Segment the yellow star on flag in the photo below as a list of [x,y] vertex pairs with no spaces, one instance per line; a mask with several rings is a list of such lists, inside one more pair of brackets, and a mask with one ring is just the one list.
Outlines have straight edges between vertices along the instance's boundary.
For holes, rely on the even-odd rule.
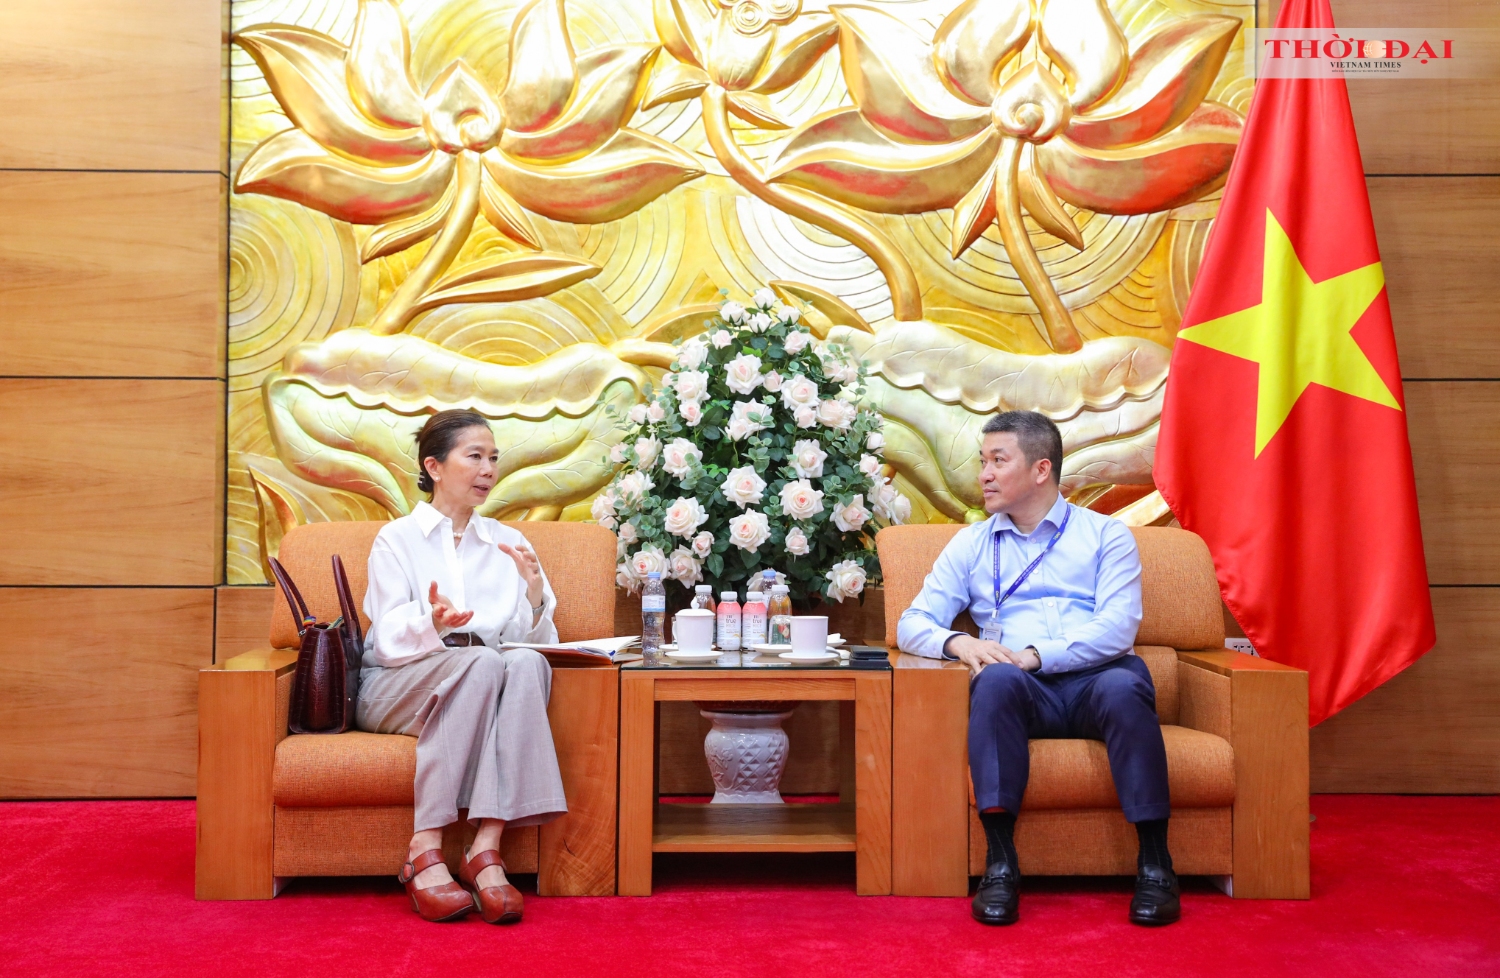
[[1316,384],[1401,411],[1399,403],[1350,333],[1384,287],[1383,267],[1379,261],[1317,283],[1310,278],[1285,231],[1267,210],[1262,297],[1261,304],[1180,331],[1178,338],[1258,363],[1259,367],[1255,455],[1261,452],[1282,425],[1309,384]]

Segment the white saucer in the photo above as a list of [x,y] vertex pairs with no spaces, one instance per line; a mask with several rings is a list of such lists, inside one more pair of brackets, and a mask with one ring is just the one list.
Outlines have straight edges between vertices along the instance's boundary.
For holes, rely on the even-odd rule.
[[668,657],[687,660],[699,660],[716,659],[723,654],[720,650],[714,649],[698,652],[679,651],[675,644],[661,646],[660,648]]
[[835,651],[830,650],[822,652],[797,652],[791,651],[780,653],[779,657],[790,661],[813,662],[831,661],[840,658],[839,653]]
[[839,647],[845,645],[847,640],[835,633],[827,638],[827,645],[831,647]]
[[791,651],[792,647],[788,644],[772,644],[762,643],[749,646],[750,650],[760,654],[778,655],[782,653]]

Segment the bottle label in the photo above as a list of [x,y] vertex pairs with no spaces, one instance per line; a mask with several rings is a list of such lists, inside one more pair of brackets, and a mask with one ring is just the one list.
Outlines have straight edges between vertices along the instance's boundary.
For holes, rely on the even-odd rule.
[[651,595],[647,594],[642,596],[641,603],[642,612],[665,612],[666,600],[665,595]]

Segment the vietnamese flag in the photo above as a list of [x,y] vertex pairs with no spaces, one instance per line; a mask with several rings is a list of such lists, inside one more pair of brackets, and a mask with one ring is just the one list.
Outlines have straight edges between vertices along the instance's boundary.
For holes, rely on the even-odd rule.
[[[1223,598],[1259,654],[1309,671],[1311,724],[1316,724],[1374,689],[1432,648],[1435,639],[1398,361],[1383,273],[1346,86],[1342,79],[1260,79],[1214,226],[1174,348],[1157,447],[1155,482],[1183,527],[1202,535],[1211,549]],[[1284,0],[1277,28],[1334,28],[1328,0]]]

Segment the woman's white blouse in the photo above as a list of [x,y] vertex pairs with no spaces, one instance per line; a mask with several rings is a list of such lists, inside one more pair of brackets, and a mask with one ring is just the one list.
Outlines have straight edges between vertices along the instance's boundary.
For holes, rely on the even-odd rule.
[[473,618],[456,631],[475,633],[487,647],[495,648],[502,642],[553,643],[558,640],[553,618],[556,600],[543,570],[543,612],[535,624],[524,581],[512,558],[497,547],[501,542],[515,547],[526,543],[523,535],[493,519],[473,514],[457,547],[453,541],[452,521],[428,503],[420,502],[411,514],[388,523],[379,533],[370,552],[364,610],[371,623],[365,651],[365,665],[393,666],[405,664],[444,650],[442,639],[451,630],[437,631],[432,622],[428,587],[436,580],[439,592],[459,611],[474,610]]

